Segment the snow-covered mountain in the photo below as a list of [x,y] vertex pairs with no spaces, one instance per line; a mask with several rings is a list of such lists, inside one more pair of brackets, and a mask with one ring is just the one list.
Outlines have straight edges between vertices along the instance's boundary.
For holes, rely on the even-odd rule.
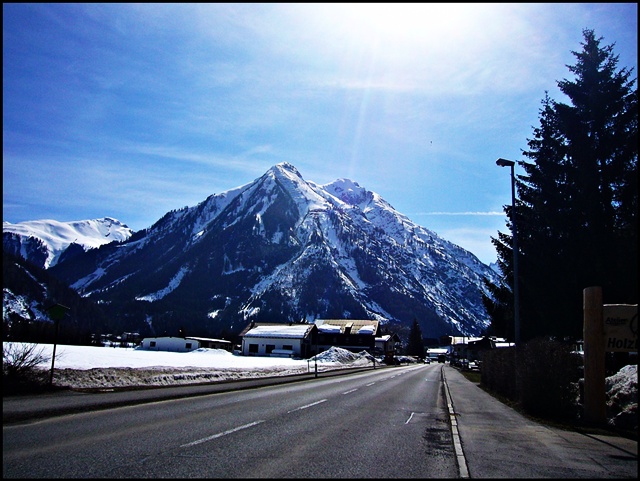
[[75,291],[52,276],[48,270],[33,264],[22,257],[3,251],[3,340],[29,340],[38,339],[46,342],[53,339],[53,322],[47,309],[55,303],[68,307],[69,311],[64,320],[64,337],[66,342],[76,342],[85,343],[89,341],[91,334],[98,332],[110,322],[97,304],[88,299],[82,297]]
[[124,242],[105,245],[51,266],[51,271],[84,295],[99,302],[115,317],[129,319],[141,332],[145,328],[159,334],[185,329],[191,335],[214,335],[239,333],[249,321],[292,322],[322,318],[379,319],[394,329],[408,326],[417,318],[426,338],[448,334],[477,335],[490,324],[482,300],[485,279],[497,283],[497,274],[469,252],[407,219],[378,195],[345,178],[323,186],[304,180],[294,166],[281,162],[252,183],[212,196],[195,206],[169,212],[149,228],[136,233]]
[[122,241],[127,239],[134,233],[129,227],[117,220],[109,217],[98,219],[67,222],[61,222],[54,220],[38,220],[22,222],[14,224],[3,220],[3,249],[8,252],[21,257],[40,267],[48,268],[56,264],[63,255],[72,255],[81,249],[85,251],[115,241]]

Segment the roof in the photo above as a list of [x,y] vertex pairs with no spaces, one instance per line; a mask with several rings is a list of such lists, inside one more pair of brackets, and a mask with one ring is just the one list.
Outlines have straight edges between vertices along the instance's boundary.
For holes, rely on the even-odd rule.
[[225,343],[231,344],[231,341],[222,339],[207,338],[201,337],[188,336],[184,338],[186,339],[190,339],[195,340],[202,342],[203,341],[210,342]]
[[506,342],[506,339],[493,336],[471,337],[473,336],[450,336],[451,342],[452,345],[461,344],[467,344],[479,341],[480,340],[488,338],[495,342]]
[[447,354],[449,353],[449,349],[447,348],[430,348],[426,350],[428,353],[439,354]]
[[153,339],[157,340],[166,339],[177,339],[184,340],[185,338],[181,336],[149,336],[151,337],[146,337],[142,339],[144,340],[148,340]]
[[310,331],[314,328],[314,324],[295,324],[291,325],[287,324],[274,324],[270,325],[262,325],[253,327],[246,332],[243,337],[264,338],[303,338],[307,337]]
[[374,335],[378,334],[380,321],[376,320],[361,320],[339,319],[319,319],[314,322],[320,333],[329,333],[344,334],[346,328],[351,328],[350,333],[353,334],[359,334]]
[[184,337],[180,336],[157,336],[153,337],[146,337],[142,340],[149,340],[153,339],[157,340],[166,339],[172,339],[193,340],[201,342],[204,341],[210,342],[227,343],[231,344],[231,341],[221,339],[217,339],[200,337],[188,336]]
[[387,342],[391,340],[395,342],[401,341],[400,340],[399,336],[395,333],[392,334],[388,334],[380,336],[375,338],[376,342]]
[[281,322],[277,323],[269,322],[259,322],[251,321],[239,334],[240,337],[243,337],[247,332],[255,327],[264,326],[279,326],[302,325],[309,325],[306,323],[296,323],[296,324],[289,322]]

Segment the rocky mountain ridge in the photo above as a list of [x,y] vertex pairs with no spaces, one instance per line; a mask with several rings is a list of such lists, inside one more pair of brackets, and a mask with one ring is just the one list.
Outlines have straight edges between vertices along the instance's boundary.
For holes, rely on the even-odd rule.
[[157,334],[176,332],[178,327],[192,335],[214,336],[238,332],[250,321],[289,322],[311,321],[317,318],[376,318],[391,330],[405,329],[417,318],[426,337],[480,334],[490,323],[482,302],[485,279],[497,283],[497,274],[470,253],[407,219],[379,196],[346,178],[322,186],[305,180],[293,165],[281,162],[247,185],[208,197],[198,205],[169,212],[149,228],[135,233],[124,241],[106,245],[57,262],[49,270],[86,297],[95,300],[127,329]]

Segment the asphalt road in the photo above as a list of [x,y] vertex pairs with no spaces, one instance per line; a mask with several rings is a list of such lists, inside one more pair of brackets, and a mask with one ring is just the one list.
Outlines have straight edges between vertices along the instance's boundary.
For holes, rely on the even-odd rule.
[[458,471],[446,406],[440,365],[435,364],[363,371],[355,374],[320,378],[304,382],[186,398],[49,418],[38,421],[7,425],[3,429],[3,478],[57,478],[62,477],[105,478],[143,477],[316,478],[336,477],[349,478],[456,478]]
[[315,478],[528,478],[637,479],[637,441],[600,430],[588,432],[558,429],[534,422],[495,399],[449,365],[431,364],[324,373],[317,379],[309,375],[135,391],[92,394],[66,392],[50,395],[3,399],[3,478],[118,477],[246,477]]

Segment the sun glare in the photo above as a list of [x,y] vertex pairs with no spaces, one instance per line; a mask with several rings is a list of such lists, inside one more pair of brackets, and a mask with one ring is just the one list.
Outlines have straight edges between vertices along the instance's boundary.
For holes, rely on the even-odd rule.
[[428,50],[445,50],[456,53],[463,47],[472,50],[482,47],[481,42],[500,25],[504,29],[503,20],[508,14],[510,6],[501,4],[467,3],[312,3],[308,4],[284,4],[281,10],[289,15],[294,25],[301,30],[303,38],[319,42],[325,48],[349,49],[372,48],[384,56],[402,55],[427,46]]
[[325,75],[323,85],[338,85],[347,89],[363,88],[400,92],[421,90],[426,92],[436,86],[439,91],[467,92],[478,87],[477,77],[487,74],[484,66],[478,64],[477,59],[494,53],[496,43],[508,46],[514,29],[518,27],[511,19],[510,6],[501,4],[445,3],[315,3],[311,4],[287,4],[282,10],[287,12],[292,24],[304,42],[290,45],[291,49],[308,56],[307,60],[317,65],[328,66],[325,70],[336,75]]
[[435,5],[415,4],[397,4],[376,3],[372,4],[353,4],[347,7],[350,10],[353,17],[361,22],[362,27],[369,29],[388,35],[394,35],[419,32],[429,26],[431,18],[438,16],[439,12],[442,12],[442,6]]
[[416,41],[427,39],[431,40],[448,39],[465,33],[478,12],[475,4],[415,3],[368,3],[364,4],[355,3],[334,5],[340,8],[347,24],[351,26],[354,34],[366,37],[374,35],[388,41],[411,40]]

